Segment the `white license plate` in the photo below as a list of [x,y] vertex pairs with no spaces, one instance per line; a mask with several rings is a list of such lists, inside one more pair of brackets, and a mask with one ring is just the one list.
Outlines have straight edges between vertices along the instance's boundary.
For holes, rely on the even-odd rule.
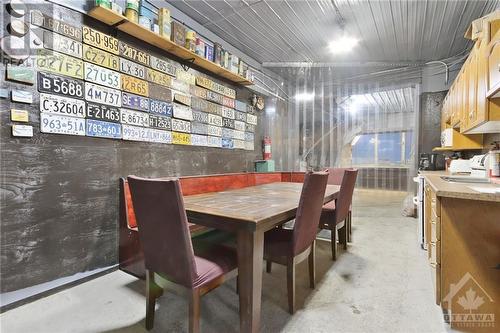
[[175,79],[172,79],[171,84],[171,88],[180,92],[189,93],[189,84],[180,81]]
[[245,141],[245,150],[248,150],[253,151],[254,149],[254,142]]
[[193,114],[191,108],[177,104],[174,104],[173,109],[173,116],[176,118],[187,120],[193,120]]
[[233,138],[233,132],[235,132],[231,129],[227,128],[222,128],[222,137],[225,138]]
[[212,136],[216,136],[218,137],[222,136],[222,128],[217,126],[209,125],[207,130],[208,134]]
[[144,66],[128,60],[126,59],[120,58],[120,71],[123,73],[143,79],[146,79],[146,70]]
[[235,120],[235,129],[239,131],[245,131],[245,123],[243,121],[239,121]]
[[48,113],[41,113],[40,116],[41,120],[40,125],[41,132],[44,133],[63,134],[72,135],[85,136],[86,130],[85,123],[85,119],[81,118]]
[[149,127],[149,114],[144,112],[131,110],[127,109],[121,109],[121,123],[145,127]]
[[172,119],[172,121],[171,125],[173,131],[189,133],[191,132],[191,123],[188,121],[181,120],[177,119]]
[[247,121],[248,123],[253,125],[257,125],[257,116],[251,115],[252,114],[247,114]]
[[176,67],[168,62],[158,58],[151,56],[151,64],[150,66],[155,69],[165,73],[169,75],[174,76],[176,75]]
[[222,139],[219,137],[212,136],[208,136],[207,141],[208,139],[208,147],[218,147],[218,148],[222,147]]
[[119,107],[121,107],[121,92],[118,90],[110,88],[97,85],[92,83],[86,82],[85,85],[85,99],[89,101]]
[[62,53],[79,58],[82,58],[83,47],[82,43],[73,39],[54,33],[47,31],[43,31],[43,37],[44,47]]
[[226,118],[235,119],[235,115],[234,110],[226,107],[223,107],[222,110],[222,116]]
[[108,87],[116,89],[120,89],[121,81],[121,74],[112,70],[89,63],[85,62],[84,64],[85,72],[85,77],[84,75],[85,80]]
[[198,146],[207,146],[208,144],[208,137],[205,135],[203,135],[191,134],[191,145]]
[[165,131],[156,129],[140,127],[133,126],[124,124],[122,127],[122,134],[124,140],[136,141],[151,142],[164,143],[168,143],[166,144],[172,143],[172,135],[170,131]]
[[53,95],[44,93],[40,93],[40,112],[52,113],[62,115],[73,116],[83,118],[85,117],[85,109],[86,103],[82,100],[66,97],[58,95]]
[[245,132],[236,130],[233,130],[233,138],[239,140],[245,140]]
[[233,140],[235,150],[236,149],[245,149],[245,141],[234,139],[236,140]]
[[222,126],[222,117],[217,115],[211,114],[209,114],[208,117],[208,123],[211,125],[218,126]]
[[254,141],[254,133],[249,132],[245,132],[245,141],[255,142]]

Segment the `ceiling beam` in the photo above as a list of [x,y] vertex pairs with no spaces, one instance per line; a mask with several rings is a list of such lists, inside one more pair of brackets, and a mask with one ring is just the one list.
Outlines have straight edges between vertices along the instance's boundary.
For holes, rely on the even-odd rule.
[[261,67],[268,68],[300,68],[304,67],[309,68],[313,67],[318,68],[323,67],[327,68],[338,67],[419,67],[425,64],[421,62],[394,62],[372,61],[364,61],[362,62],[263,62]]

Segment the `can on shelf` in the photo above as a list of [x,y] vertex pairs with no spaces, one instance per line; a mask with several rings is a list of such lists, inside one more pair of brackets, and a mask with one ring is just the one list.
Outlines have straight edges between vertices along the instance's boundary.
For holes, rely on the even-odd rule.
[[138,23],[139,17],[138,11],[139,7],[139,0],[127,0],[126,2],[125,17],[130,21],[136,23]]
[[203,40],[199,37],[197,37],[196,40],[196,46],[195,53],[200,56],[203,57],[205,56],[205,44]]
[[214,62],[214,46],[210,44],[206,43],[205,44],[205,59],[209,60],[210,61]]
[[186,35],[186,39],[185,48],[186,48],[192,52],[195,52],[196,50],[196,32],[192,30],[187,30]]
[[170,39],[171,37],[171,22],[170,11],[166,8],[160,8],[158,11],[158,17],[159,33],[162,37]]
[[214,58],[213,60],[216,64],[221,65],[222,55],[222,46],[218,43],[214,43]]
[[229,67],[230,63],[229,64],[230,53],[228,51],[224,51],[224,63],[223,67],[227,69],[229,69],[230,65]]
[[110,0],[95,0],[95,5],[97,6],[104,7],[110,9],[111,9],[111,4]]
[[151,19],[149,17],[145,16],[139,16],[139,25],[140,25],[148,29],[149,30],[151,30]]

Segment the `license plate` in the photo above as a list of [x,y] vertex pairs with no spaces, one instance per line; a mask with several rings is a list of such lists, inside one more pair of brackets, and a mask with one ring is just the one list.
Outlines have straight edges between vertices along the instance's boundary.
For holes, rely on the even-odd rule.
[[235,113],[235,118],[236,120],[245,122],[246,120],[246,113],[241,112],[237,111],[233,112]]
[[213,82],[213,85],[212,90],[220,94],[223,94],[225,90],[226,87],[222,85],[215,82]]
[[205,135],[203,135],[191,134],[191,144],[194,146],[207,146],[208,144],[208,137]]
[[219,136],[222,136],[222,128],[217,126],[212,125],[208,125],[207,131],[209,135],[221,137]]
[[222,104],[223,100],[223,99],[222,95],[219,94],[211,91],[207,91],[207,95],[206,99],[213,102],[220,104]]
[[190,87],[190,94],[197,97],[204,99],[206,99],[207,95],[207,90],[203,88],[192,85]]
[[122,92],[122,106],[127,108],[134,109],[147,112],[150,110],[150,101],[148,98],[128,93],[124,92]]
[[184,82],[191,85],[195,85],[196,81],[196,77],[192,74],[188,72],[184,71],[177,71],[177,73],[176,78],[180,81]]
[[171,126],[172,124],[172,130],[174,131],[190,133],[191,131],[191,123],[188,121],[187,121],[176,119],[173,118],[172,121]]
[[235,139],[233,140],[234,148],[235,149],[244,149],[245,147],[245,141]]
[[148,96],[149,92],[149,89],[148,82],[131,76],[126,75],[122,75],[121,78],[121,84],[122,90],[135,94],[136,94],[144,96]]
[[48,113],[40,113],[40,119],[41,117],[40,126],[41,132],[44,133],[62,134],[84,136],[86,132],[85,127],[85,119],[81,118]]
[[235,127],[234,120],[232,119],[227,118],[223,118],[222,121],[222,126],[228,128],[234,129]]
[[153,56],[151,56],[150,61],[151,62],[150,66],[155,69],[167,74],[171,76],[175,76],[176,74],[176,67],[168,62],[166,61]]
[[39,49],[36,61],[38,70],[51,72],[60,74],[80,79],[83,79],[83,61],[79,59],[60,53],[43,49]]
[[235,129],[239,131],[245,131],[245,123],[242,121],[235,120]]
[[209,114],[208,117],[208,122],[210,125],[219,126],[219,127],[222,126],[222,117],[217,115]]
[[223,107],[222,110],[222,116],[227,118],[234,119],[235,119],[235,115],[234,110],[226,107]]
[[222,128],[222,137],[225,138],[233,138],[233,130],[229,128]]
[[94,47],[87,45],[83,45],[83,59],[88,62],[89,62],[114,70],[118,71],[120,68],[120,58],[117,56]]
[[[224,87],[224,90],[223,95],[224,95],[232,99],[235,99],[236,97],[236,92],[235,90],[228,87]],[[234,109],[234,106],[233,107]]]
[[232,149],[234,148],[234,144],[233,139],[227,138],[222,138],[222,148]]
[[53,93],[79,98],[84,98],[84,85],[83,81],[73,79],[52,74],[42,73],[44,72],[38,72],[38,92],[44,92]]
[[121,76],[120,73],[111,70],[106,68],[102,67],[89,63],[84,63],[85,75],[84,77],[87,82],[88,81],[108,87],[116,89],[120,89]]
[[85,102],[81,100],[57,95],[53,95],[42,93],[40,95],[40,105],[39,103],[40,112],[44,112],[84,118],[85,116]]
[[212,136],[208,136],[207,140],[208,142],[208,146],[211,147],[216,147],[220,148],[222,145],[222,139],[219,137]]
[[158,71],[148,68],[147,71],[147,80],[154,83],[162,85],[168,87],[170,87],[172,78],[168,75]]
[[171,118],[169,117],[160,116],[156,115],[149,115],[149,126],[153,128],[155,128],[167,130],[171,130]]
[[176,118],[187,120],[193,120],[193,116],[191,108],[182,105],[176,104],[174,104],[173,107],[173,116]]
[[101,120],[86,119],[86,136],[96,137],[107,138],[122,139],[122,133],[121,124],[111,122],[99,121]]
[[95,102],[97,103],[110,105],[118,107],[121,107],[121,92],[118,90],[110,88],[97,85],[89,82],[85,82],[85,97],[87,101]]
[[162,143],[168,143],[166,144],[172,143],[172,135],[170,131],[167,131],[149,128],[139,127],[122,124],[123,139],[133,141],[151,142]]
[[87,105],[87,109],[86,118],[105,121],[108,122],[120,122],[120,111],[118,108],[111,106],[100,104],[90,103],[90,101]]
[[254,142],[245,141],[245,150],[253,151],[254,149]]
[[142,64],[148,66],[150,65],[150,56],[149,54],[145,52],[120,41],[119,44],[119,52],[120,56],[124,57]]
[[151,83],[149,85],[149,97],[155,99],[164,101],[168,102],[172,102],[172,91],[169,89],[163,86],[157,84]]
[[243,131],[233,130],[233,139],[236,139],[244,141],[245,139],[245,132]]
[[203,77],[196,77],[196,85],[200,86],[204,88],[209,89],[211,90],[213,87],[213,81],[210,80],[210,79]]
[[255,107],[254,107],[251,105],[246,104],[246,111],[247,113],[251,113],[251,114],[255,113]]
[[82,41],[82,33],[81,29],[56,19],[54,19],[38,11],[31,11],[31,24],[42,27],[78,41]]
[[149,114],[147,113],[122,108],[121,111],[121,123],[145,127],[149,127]]
[[235,103],[235,109],[242,112],[246,112],[246,103],[239,101],[236,100]]
[[150,112],[156,114],[166,116],[172,116],[173,112],[173,105],[170,103],[158,100],[150,100]]
[[58,52],[78,58],[82,58],[83,47],[81,42],[75,40],[55,33],[52,33],[48,31],[43,31],[43,39],[44,47]]
[[84,25],[83,30],[83,42],[111,53],[117,55],[119,54],[118,41],[117,39],[111,36],[105,34],[89,27]]
[[199,111],[192,111],[193,119],[195,121],[203,123],[208,123],[208,113],[203,112]]
[[245,131],[248,132],[255,132],[255,125],[250,124],[246,123],[245,126]]
[[218,115],[222,115],[222,106],[214,103],[208,102],[207,103],[207,112]]
[[225,97],[224,95],[222,104],[227,107],[234,109],[235,107],[235,100],[231,98]]
[[251,115],[252,114],[247,114],[247,121],[248,123],[253,125],[257,125],[257,116]]
[[203,123],[193,122],[191,124],[191,131],[192,133],[201,134],[208,134],[208,125]]
[[191,100],[190,96],[177,93],[175,93],[174,96],[174,102],[180,103],[185,105],[190,106],[191,104]]
[[180,92],[189,93],[190,87],[189,89],[189,84],[180,81],[175,79],[172,79],[170,84],[171,88],[175,90]]
[[146,69],[144,66],[128,60],[126,59],[120,58],[120,71],[123,73],[143,79],[147,78],[146,77]]
[[208,109],[208,103],[207,101],[197,97],[192,97],[191,100],[191,107],[195,110],[202,111],[206,112]]
[[191,135],[186,133],[172,132],[172,143],[174,144],[191,145]]
[[254,133],[249,132],[245,132],[245,139],[243,140],[248,141],[254,142]]

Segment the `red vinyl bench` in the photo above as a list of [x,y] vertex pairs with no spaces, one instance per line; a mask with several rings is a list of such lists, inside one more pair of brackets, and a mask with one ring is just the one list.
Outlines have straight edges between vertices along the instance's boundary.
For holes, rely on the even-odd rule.
[[[250,173],[236,173],[195,176],[179,177],[183,195],[191,195],[229,190],[277,182],[303,182],[304,178],[304,172],[282,172],[260,173],[248,172]],[[137,225],[130,194],[130,192],[126,178],[120,178],[119,224],[119,268],[124,271],[137,277],[145,279],[145,271],[143,254],[137,231]],[[211,229],[206,227],[190,223],[189,228],[193,236],[206,232]]]

